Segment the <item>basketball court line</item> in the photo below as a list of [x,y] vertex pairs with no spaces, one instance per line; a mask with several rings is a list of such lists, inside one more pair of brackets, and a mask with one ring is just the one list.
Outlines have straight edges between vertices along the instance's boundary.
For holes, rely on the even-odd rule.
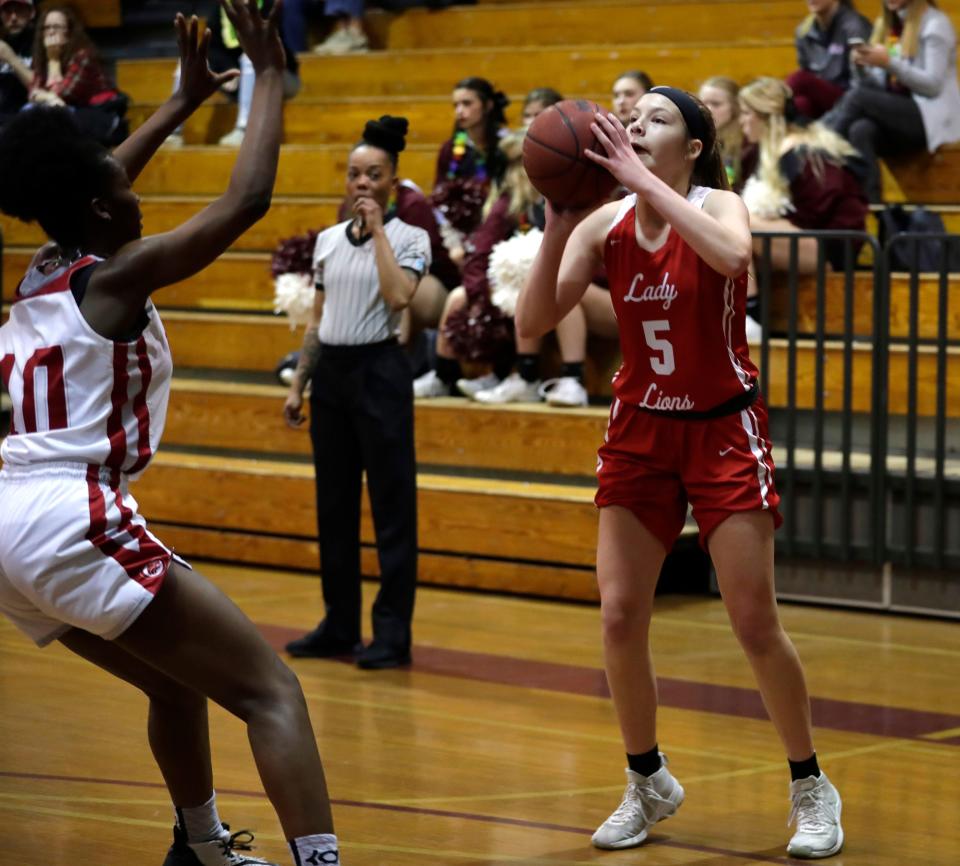
[[[433,858],[439,857],[490,863],[522,863],[531,866],[588,866],[596,863],[594,855],[588,860],[573,860],[478,852],[351,842],[343,837],[341,841],[346,849],[409,854]],[[584,836],[585,852],[592,851],[585,840],[593,833],[592,829],[510,818],[355,801],[334,799],[332,805],[346,808],[375,809],[470,821]],[[30,805],[21,801],[6,801],[0,798],[0,810],[10,811],[139,827],[170,829],[170,821],[162,821],[132,818],[110,814]],[[652,837],[646,843],[647,847],[660,846],[754,862],[787,864],[796,862],[788,858],[682,842],[670,838]],[[267,832],[257,832],[257,838],[285,844],[283,836]],[[231,793],[267,799],[263,794],[222,790],[223,800]],[[61,781],[73,781],[68,777],[57,777]],[[125,784],[117,780],[110,780],[110,784]],[[148,783],[133,783],[140,787]],[[16,774],[0,773],[8,777]],[[96,782],[85,778],[85,782]],[[159,782],[156,787],[164,787]]]
[[[452,650],[432,646],[414,645],[415,672],[591,697],[609,697],[603,669],[523,659],[512,656]],[[921,739],[927,734],[959,726],[960,715],[811,696],[814,726],[823,729],[904,739]],[[758,690],[668,677],[657,677],[660,706],[765,721],[769,720]],[[261,630],[272,644],[286,642],[290,631],[278,626],[260,625]]]
[[[846,645],[868,649],[872,652],[891,650],[898,652],[954,658],[960,658],[960,649],[955,650],[939,647],[923,646],[862,638],[854,638],[788,629],[788,633],[791,639]],[[707,630],[730,633],[730,623],[712,623],[666,616],[658,616],[655,612],[653,622],[655,628],[658,623],[681,626],[698,630]]]

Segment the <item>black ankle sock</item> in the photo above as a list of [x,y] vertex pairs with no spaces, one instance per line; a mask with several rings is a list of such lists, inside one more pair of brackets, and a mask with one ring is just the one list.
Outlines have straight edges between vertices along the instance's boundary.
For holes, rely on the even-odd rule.
[[511,352],[498,357],[493,364],[493,373],[501,380],[505,379],[511,372],[513,368],[515,358],[514,354]]
[[811,757],[803,761],[796,762],[788,760],[791,773],[791,780],[794,781],[811,777],[819,777],[821,773],[815,751]]
[[629,768],[640,775],[647,777],[658,771],[662,767],[662,762],[657,744],[651,750],[642,754],[634,755],[628,753],[626,755]]
[[746,298],[746,314],[759,323],[761,318],[761,304],[759,295]]
[[436,361],[436,372],[439,379],[446,385],[451,386],[460,378],[462,374],[459,362],[455,359],[446,358],[438,355]]
[[517,369],[520,376],[527,382],[537,382],[540,378],[540,359],[539,354],[517,354]]
[[581,383],[583,382],[584,368],[583,362],[566,362],[562,364],[561,373],[561,377],[570,377],[575,379]]

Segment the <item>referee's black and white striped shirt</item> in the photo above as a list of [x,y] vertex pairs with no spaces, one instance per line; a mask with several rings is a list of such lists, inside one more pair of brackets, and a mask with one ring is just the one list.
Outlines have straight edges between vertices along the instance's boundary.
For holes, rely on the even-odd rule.
[[[317,238],[313,260],[316,289],[325,292],[324,306],[318,333],[320,342],[329,345],[363,345],[381,342],[397,335],[401,312],[391,310],[381,295],[373,241],[370,237],[359,243],[350,233],[351,220],[324,230]],[[431,261],[431,249],[429,235],[424,229],[405,223],[394,216],[385,223],[385,233],[400,267],[415,272],[420,278],[428,271]]]

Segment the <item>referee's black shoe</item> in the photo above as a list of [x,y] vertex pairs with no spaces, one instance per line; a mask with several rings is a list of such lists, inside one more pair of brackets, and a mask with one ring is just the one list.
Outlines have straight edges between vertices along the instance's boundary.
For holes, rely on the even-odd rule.
[[288,643],[285,648],[292,657],[321,658],[351,656],[362,650],[362,643],[358,640],[347,640],[329,635],[325,628],[325,623],[321,623],[317,628],[303,636]]
[[375,640],[357,656],[357,664],[360,668],[370,670],[388,669],[410,665],[412,661],[409,647],[399,647]]

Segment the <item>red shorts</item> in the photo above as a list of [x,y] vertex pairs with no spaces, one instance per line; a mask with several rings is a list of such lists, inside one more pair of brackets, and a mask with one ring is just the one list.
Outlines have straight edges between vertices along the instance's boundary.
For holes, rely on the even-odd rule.
[[780,498],[776,491],[766,408],[760,397],[750,407],[738,413],[707,420],[685,420],[655,415],[614,400],[605,440],[598,453],[598,490],[595,500],[597,507],[616,505],[626,507],[670,550],[683,529],[689,500],[700,531],[700,543],[704,548],[711,532],[732,513],[758,510],[769,511],[777,528],[782,522],[778,509]]

